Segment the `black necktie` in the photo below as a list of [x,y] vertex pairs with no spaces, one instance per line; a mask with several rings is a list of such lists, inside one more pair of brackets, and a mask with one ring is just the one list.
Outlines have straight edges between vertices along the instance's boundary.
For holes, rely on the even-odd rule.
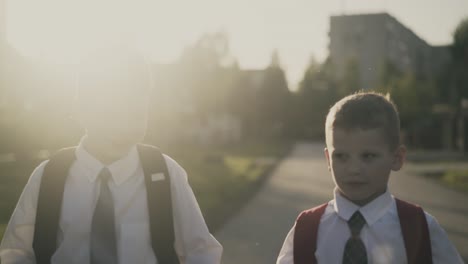
[[366,222],[364,218],[359,211],[356,211],[348,221],[348,226],[351,232],[351,236],[347,242],[345,246],[343,257],[343,264],[367,264],[367,253],[363,242],[360,237],[360,233],[362,228]]
[[92,220],[90,244],[91,248],[90,257],[90,264],[117,264],[117,259],[116,242],[114,212],[114,205],[112,195],[108,186],[108,182],[111,177],[111,173],[107,168],[103,168],[98,176],[97,180],[100,180],[100,192]]

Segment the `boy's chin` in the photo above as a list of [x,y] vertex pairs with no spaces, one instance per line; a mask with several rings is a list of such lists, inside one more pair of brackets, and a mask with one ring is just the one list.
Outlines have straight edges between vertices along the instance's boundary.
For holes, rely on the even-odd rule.
[[113,140],[109,142],[107,146],[109,150],[109,151],[121,153],[124,152],[128,152],[130,149],[132,147],[138,143],[139,141],[137,140],[126,139],[122,140]]
[[342,192],[341,193],[344,197],[353,203],[357,205],[362,206],[367,204],[384,193],[386,192],[384,191],[382,192],[378,192],[368,195],[362,195],[356,194],[352,195],[348,195]]
[[123,154],[127,153],[130,149],[132,147],[141,141],[139,141],[139,140],[127,138],[115,139],[117,138],[107,138],[96,142],[100,147],[99,148],[100,150],[108,153]]

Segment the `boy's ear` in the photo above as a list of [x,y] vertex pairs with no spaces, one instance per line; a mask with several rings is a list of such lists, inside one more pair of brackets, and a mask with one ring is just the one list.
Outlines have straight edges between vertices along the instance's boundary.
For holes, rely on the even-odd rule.
[[405,162],[407,149],[406,149],[405,145],[399,145],[394,154],[394,158],[392,166],[392,170],[395,171],[397,171],[401,169],[404,163]]
[[331,171],[331,167],[330,160],[329,152],[327,148],[324,148],[324,152],[327,162],[328,170]]

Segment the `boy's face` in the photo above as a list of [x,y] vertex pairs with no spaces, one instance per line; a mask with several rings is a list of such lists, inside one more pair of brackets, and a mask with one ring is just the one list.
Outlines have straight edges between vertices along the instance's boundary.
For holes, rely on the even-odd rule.
[[[147,85],[138,80],[128,80],[115,82],[114,84],[104,82],[102,83],[87,83],[85,79],[79,85],[91,85],[85,88],[88,92],[79,95],[79,113],[81,121],[86,129],[89,141],[99,145],[110,152],[121,153],[125,153],[131,146],[142,141],[146,132],[148,115],[149,95],[134,85]],[[95,86],[95,89],[89,89]]]
[[361,129],[357,128],[352,130],[336,129],[332,131],[327,131],[327,145],[325,152],[329,168],[339,192],[345,197],[356,204],[361,205],[366,204],[386,191],[387,185],[389,178],[390,172],[399,170],[403,164],[405,156],[405,146],[400,146],[394,151],[390,150],[389,145],[385,139],[384,134],[380,129]]

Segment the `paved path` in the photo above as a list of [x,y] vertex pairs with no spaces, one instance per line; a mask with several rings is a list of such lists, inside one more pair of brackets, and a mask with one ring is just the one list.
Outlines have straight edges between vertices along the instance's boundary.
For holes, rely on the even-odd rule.
[[[290,154],[276,169],[268,180],[249,204],[245,207],[215,235],[224,247],[223,264],[275,263],[278,252],[287,233],[291,227],[298,213],[304,209],[312,207],[331,199],[334,185],[328,171],[323,153],[324,145],[312,143],[298,143]],[[429,180],[408,174],[407,169],[391,175],[390,188],[396,196],[422,205],[426,210],[437,218],[449,235],[466,261],[468,257],[468,195],[447,189]]]

